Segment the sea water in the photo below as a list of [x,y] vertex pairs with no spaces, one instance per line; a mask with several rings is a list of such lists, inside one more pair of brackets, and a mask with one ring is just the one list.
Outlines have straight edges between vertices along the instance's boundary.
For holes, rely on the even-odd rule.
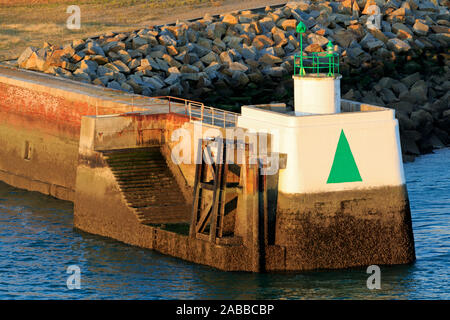
[[[381,266],[381,289],[368,290],[366,283],[369,276],[364,268],[354,268],[345,270],[292,273],[258,274],[239,272],[225,272],[166,256],[150,250],[133,247],[113,240],[73,230],[73,204],[37,193],[17,189],[0,182],[0,299],[450,299],[450,149],[446,148],[420,157],[404,166],[411,207],[417,261],[411,265]],[[66,272],[71,265],[80,270],[80,289],[69,289],[67,283],[74,274]]]

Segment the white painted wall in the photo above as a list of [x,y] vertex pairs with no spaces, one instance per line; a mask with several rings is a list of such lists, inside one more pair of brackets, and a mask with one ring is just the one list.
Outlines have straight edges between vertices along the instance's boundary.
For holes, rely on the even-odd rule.
[[293,76],[294,82],[294,100],[295,112],[297,115],[301,115],[305,113],[316,114],[322,114],[339,113],[341,104],[340,101],[340,84],[341,74],[335,77],[307,75],[302,77],[298,76]]
[[[374,106],[376,111],[354,112],[346,112],[334,114],[299,116],[282,114],[249,106],[243,106],[241,115],[238,120],[238,126],[254,132],[265,132],[272,130],[279,133],[274,136],[273,151],[287,154],[287,164],[286,169],[280,169],[279,186],[279,191],[286,193],[307,193],[362,189],[374,187],[401,185],[405,183],[398,127],[398,123],[394,116],[394,110]],[[341,130],[345,133],[363,182],[327,183],[328,178],[332,166]]]

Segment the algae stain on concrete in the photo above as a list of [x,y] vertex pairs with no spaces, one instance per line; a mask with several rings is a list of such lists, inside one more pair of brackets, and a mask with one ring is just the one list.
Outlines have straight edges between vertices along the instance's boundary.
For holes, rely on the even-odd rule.
[[327,182],[327,184],[334,183],[355,182],[362,181],[361,176],[355,161],[349,144],[344,132],[342,128],[336,151],[333,162]]

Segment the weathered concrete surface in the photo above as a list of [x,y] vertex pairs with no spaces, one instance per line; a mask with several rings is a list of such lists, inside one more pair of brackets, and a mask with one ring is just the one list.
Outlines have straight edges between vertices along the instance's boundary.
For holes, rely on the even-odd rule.
[[[150,113],[163,113],[168,112],[168,107],[164,104],[150,103],[151,99],[141,100],[137,99],[133,96],[115,92],[111,90],[100,90],[93,86],[34,72],[12,69],[0,66],[0,146],[0,180],[13,186],[54,196],[61,199],[73,201],[74,196],[79,137],[81,117],[85,115],[100,115],[139,111],[145,110]],[[25,149],[29,149],[27,155]]]
[[[250,270],[245,261],[249,261],[245,247],[234,247],[214,245],[202,240],[191,239],[187,236],[144,225],[140,223],[124,202],[122,196],[111,172],[106,168],[97,168],[79,167],[77,182],[77,188],[81,191],[76,193],[75,203],[74,226],[84,231],[118,240],[128,244],[150,249],[189,261],[212,266],[224,270]],[[99,208],[99,199],[105,199]]]
[[182,190],[167,164],[166,160],[161,152],[159,144],[155,146],[144,148],[131,148],[107,151],[103,153],[103,158],[106,158],[109,167],[112,171],[128,206],[132,208],[141,223],[146,224],[188,223],[191,219],[191,211],[192,203],[187,201],[184,197]]
[[[267,177],[268,203],[267,222],[261,221],[262,213],[261,206],[265,205],[258,180],[252,180],[252,168],[246,168],[244,176],[246,183],[239,200],[234,225],[234,234],[242,238],[242,243],[233,245],[220,245],[142,224],[128,205],[113,174],[101,152],[95,151],[96,143],[101,150],[103,141],[94,138],[99,135],[95,133],[89,137],[95,142],[90,145],[91,151],[87,151],[82,131],[76,190],[74,222],[75,227],[88,232],[115,239],[125,243],[155,250],[182,259],[228,271],[298,271],[318,269],[332,269],[379,264],[403,264],[415,261],[415,254],[408,197],[405,186],[376,188],[372,189],[297,195],[277,194],[278,182],[276,177]],[[153,124],[158,123],[157,117],[162,115],[141,115]],[[135,140],[136,147],[145,146],[148,141]],[[179,121],[178,126],[186,128],[186,124]],[[94,121],[95,117],[86,117],[86,121]],[[133,118],[138,119],[137,115],[128,115]],[[117,132],[126,132],[117,127]],[[100,125],[96,128],[103,128],[108,126]],[[146,126],[139,126],[143,131]],[[104,117],[98,121],[108,120]]]
[[[195,130],[186,116],[174,114],[139,114],[135,113],[97,117],[91,116],[82,118],[74,211],[74,224],[76,228],[95,234],[108,237],[130,244],[159,251],[189,261],[212,266],[226,271],[263,271],[264,246],[259,246],[258,235],[260,231],[255,219],[258,219],[258,186],[255,181],[245,184],[245,210],[237,210],[244,219],[235,219],[234,215],[224,216],[225,231],[243,237],[245,241],[237,241],[231,244],[224,244],[219,239],[215,242],[172,232],[147,225],[151,223],[164,224],[185,222],[184,216],[191,216],[192,196],[185,196],[190,190],[188,181],[193,178],[189,175],[194,172],[185,168],[195,168],[195,163],[189,164],[182,168],[171,163],[170,154],[174,141],[169,141],[173,131],[180,128]],[[160,144],[161,154],[165,154],[167,166],[172,172],[178,186],[168,190],[162,180],[156,189],[150,188],[148,196],[157,198],[162,190],[168,198],[159,204],[150,203],[143,214],[131,205],[123,186],[108,158],[109,153],[124,147],[137,150],[159,148],[154,144]],[[175,208],[170,207],[175,192],[181,198],[185,197],[186,204],[180,204]],[[160,134],[151,135],[141,134],[149,130],[159,130]],[[242,221],[245,221],[240,229],[243,235],[235,233]],[[179,211],[180,207],[188,211],[183,215]],[[153,174],[162,173],[159,166]],[[165,212],[158,206],[167,206]],[[257,165],[252,165],[253,175]],[[161,140],[155,140],[153,136],[159,136]],[[113,141],[117,141],[117,145],[113,147]],[[198,134],[208,133],[204,130]],[[251,172],[245,176],[252,176]]]
[[300,270],[336,268],[343,268],[376,264],[401,264],[410,263],[415,260],[415,252],[408,195],[405,186],[327,193],[288,195],[279,193],[275,237],[275,245],[285,248],[285,252],[279,249],[276,254],[281,264],[274,264],[274,269],[291,270]]
[[[74,139],[70,131],[64,136],[63,127],[59,136],[48,131],[57,131],[58,127],[54,122],[45,123],[30,117],[24,117],[12,113],[0,112],[0,180],[16,187],[38,192],[66,200],[73,200],[74,187],[77,159],[78,139]],[[25,159],[28,146],[28,159]]]
[[[169,114],[169,106],[166,101],[138,96],[101,88],[86,84],[30,71],[13,69],[0,65],[0,142],[2,146],[0,150],[0,179],[13,186],[54,196],[61,199],[73,201],[74,195],[81,117],[88,115],[101,115],[145,112],[147,116],[140,114],[135,117],[134,121],[128,120],[130,127],[119,125],[123,130],[115,130],[114,124],[101,129],[96,138],[97,145],[106,150],[110,148],[126,148],[127,146],[144,145],[143,141],[150,139],[168,142],[163,152],[167,159],[170,159],[170,150],[178,141],[171,141],[171,133],[189,120],[177,114]],[[190,197],[195,167],[193,163],[179,166],[171,166],[176,178],[180,178],[179,184],[185,179],[188,187],[182,191],[186,197]],[[24,159],[26,144],[30,150],[28,161]],[[187,129],[194,135],[192,124],[186,124]],[[124,119],[117,118],[118,123]],[[160,130],[160,134],[154,130]]]
[[251,268],[248,249],[242,246],[223,246],[196,239],[189,238],[188,236],[167,231],[141,224],[134,213],[126,203],[114,176],[100,152],[94,152],[89,159],[81,157],[79,165],[78,164],[74,213],[74,226],[79,229],[91,233],[115,239],[128,244],[150,249],[189,261],[212,266],[227,271],[239,270],[250,271]]

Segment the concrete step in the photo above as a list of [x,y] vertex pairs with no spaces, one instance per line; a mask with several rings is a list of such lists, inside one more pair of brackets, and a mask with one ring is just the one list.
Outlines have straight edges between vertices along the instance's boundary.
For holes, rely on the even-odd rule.
[[128,149],[108,151],[103,154],[112,171],[121,190],[128,206],[133,209],[137,217],[141,223],[170,223],[184,221],[188,221],[192,210],[186,203],[183,195],[159,148]]
[[[160,212],[152,207],[154,207],[158,205],[158,203],[149,203],[151,204],[136,205],[138,206],[131,205],[130,207],[134,208],[138,213],[147,212],[145,211],[156,213],[154,212]],[[170,204],[172,205],[167,207],[169,208],[173,208],[170,210],[169,211],[173,213],[176,212],[181,212],[184,216],[184,214],[188,213],[186,209],[176,209],[181,206],[181,204],[173,203],[175,204]]]
[[145,199],[138,201],[131,201],[127,200],[127,202],[131,207],[136,208],[142,208],[151,207],[156,205],[160,205],[164,200],[164,206],[171,206],[178,205],[183,206],[187,204],[183,201],[180,201],[180,199],[173,198],[171,199],[165,199],[159,198],[161,199]]
[[163,171],[159,168],[148,169],[146,173],[128,173],[124,172],[118,173],[114,173],[116,177],[123,181],[131,180],[135,179],[139,180],[143,180],[137,178],[142,177],[149,179],[155,179],[166,178],[171,179],[171,177],[168,172]]
[[[115,176],[119,178],[120,180],[124,181],[136,179],[136,180],[151,179],[167,178],[168,174],[165,172],[152,172],[155,171],[150,169],[144,172],[126,172],[126,171],[118,173],[115,172]],[[160,168],[156,168],[154,169],[158,169]]]
[[179,206],[173,206],[171,207],[167,207],[163,209],[159,209],[156,207],[149,207],[146,209],[135,209],[136,213],[136,214],[139,218],[152,219],[150,218],[161,217],[168,217],[166,218],[175,217],[185,219],[187,220],[190,209],[185,208],[181,210]]
[[105,156],[105,158],[113,162],[123,162],[127,160],[147,160],[145,159],[152,160],[165,160],[163,159],[165,158],[160,155],[154,154],[133,154],[135,155],[119,156],[109,155],[111,156]]
[[156,200],[160,200],[164,202],[165,203],[171,202],[184,203],[184,199],[180,199],[178,195],[165,192],[158,193],[152,192],[146,195],[142,195],[138,197],[130,193],[125,194],[126,201],[134,204],[141,203],[150,202]]
[[117,178],[115,179],[120,179],[120,181],[118,181],[120,186],[124,186],[125,187],[133,185],[144,185],[149,187],[156,186],[165,186],[176,185],[176,182],[174,182],[168,177],[163,176],[155,177],[151,177],[145,176],[140,178],[137,176],[132,179],[123,179]]
[[140,223],[145,225],[156,224],[168,224],[173,223],[188,222],[188,220],[187,220],[182,217],[172,216],[174,217],[166,217],[162,216],[160,217],[153,217],[148,219],[144,218],[139,219]]
[[108,158],[136,158],[142,156],[150,156],[161,157],[160,148],[158,147],[154,147],[156,148],[142,148],[124,149],[114,150],[104,151],[104,156]]
[[135,192],[145,192],[148,194],[167,194],[167,192],[168,188],[152,188],[148,187],[134,186],[136,187],[122,188],[121,188],[124,194],[127,195],[131,195]]
[[[148,192],[148,189],[144,188],[143,189],[131,192],[126,192],[125,194],[126,198],[131,200],[134,199],[142,199],[156,194],[152,192]],[[180,198],[178,194],[170,193],[166,193],[166,196],[169,198]],[[166,188],[162,188],[161,191],[165,191],[167,190]]]
[[135,192],[140,192],[144,191],[148,192],[148,194],[152,193],[153,194],[167,194],[170,189],[166,188],[154,188],[138,186],[134,186],[136,187],[125,188],[121,188],[122,192],[125,194],[132,194]]
[[122,153],[116,154],[112,153],[108,154],[104,154],[104,157],[108,159],[109,160],[114,160],[119,161],[127,159],[137,159],[135,160],[142,159],[163,159],[165,158],[161,155],[159,149],[158,151],[152,152],[142,152]]
[[113,168],[127,168],[135,166],[157,165],[164,165],[165,161],[166,160],[145,159],[135,160],[127,159],[129,160],[121,161],[109,161],[108,159],[108,164]]
[[171,189],[178,187],[175,183],[171,182],[166,183],[150,182],[146,181],[140,182],[134,181],[136,182],[119,183],[120,188],[124,191],[128,192],[143,191],[143,189],[147,190],[152,192],[160,190],[168,190],[171,192],[170,188]]
[[126,166],[116,167],[112,167],[111,170],[116,173],[127,172],[145,172],[153,168],[163,167],[165,165],[165,161],[164,163],[152,164],[138,165]]
[[134,193],[126,193],[125,196],[126,200],[131,203],[145,202],[152,201],[156,199],[159,199],[169,201],[175,201],[180,203],[184,203],[184,200],[179,197],[178,195],[170,193],[164,192],[158,193],[160,194],[153,192],[148,192],[150,193],[140,195],[138,196],[134,195]]

